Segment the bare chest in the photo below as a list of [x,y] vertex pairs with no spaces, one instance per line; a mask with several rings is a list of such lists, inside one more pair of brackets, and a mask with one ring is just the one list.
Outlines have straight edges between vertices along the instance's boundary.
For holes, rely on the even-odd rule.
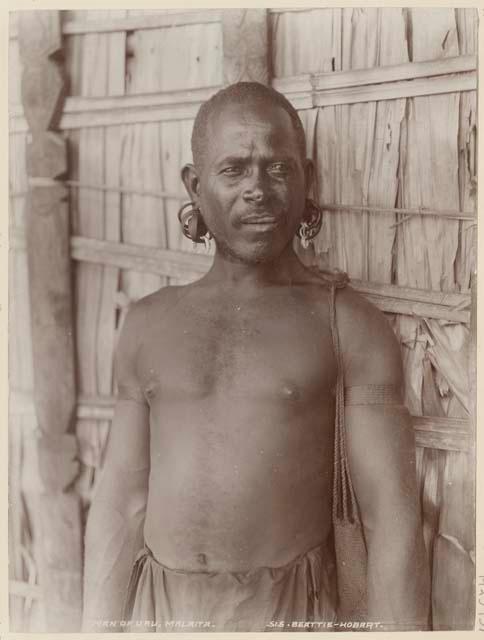
[[139,375],[148,399],[161,396],[173,400],[180,397],[186,401],[218,395],[238,396],[242,399],[277,399],[303,402],[315,394],[327,391],[335,384],[336,366],[329,327],[323,310],[314,305],[276,304],[270,301],[254,304],[227,301],[198,308],[191,305],[181,305],[157,326],[153,326],[143,338],[139,361]]

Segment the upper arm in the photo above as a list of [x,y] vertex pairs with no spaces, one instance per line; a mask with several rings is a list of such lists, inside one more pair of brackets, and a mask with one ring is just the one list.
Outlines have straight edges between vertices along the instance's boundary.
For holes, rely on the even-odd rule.
[[[363,405],[356,404],[345,407],[345,427],[350,471],[365,530],[370,532],[376,529],[411,526],[418,521],[419,514],[416,481],[414,432],[409,414],[402,405],[373,404]],[[339,309],[340,317],[340,337],[344,361],[345,386],[387,385],[401,389],[403,384],[402,368],[399,345],[387,320],[377,308],[351,292]]]
[[143,312],[138,303],[127,314],[117,347],[115,359],[115,372],[118,388],[118,394],[108,440],[101,481],[99,487],[100,492],[108,495],[111,500],[119,502],[118,508],[128,506],[129,498],[138,503],[146,497],[150,464],[149,433],[149,408],[142,391],[137,370],[137,359],[139,347],[139,338],[142,334]]

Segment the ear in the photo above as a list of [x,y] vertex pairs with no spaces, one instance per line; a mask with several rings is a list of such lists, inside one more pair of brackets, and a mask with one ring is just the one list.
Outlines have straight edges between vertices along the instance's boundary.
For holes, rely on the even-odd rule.
[[305,193],[306,197],[310,196],[314,181],[315,173],[314,165],[311,159],[307,158],[304,162],[305,189]]
[[181,178],[183,182],[190,199],[193,202],[198,206],[199,202],[200,194],[200,179],[197,170],[193,164],[186,164],[182,169],[181,174]]

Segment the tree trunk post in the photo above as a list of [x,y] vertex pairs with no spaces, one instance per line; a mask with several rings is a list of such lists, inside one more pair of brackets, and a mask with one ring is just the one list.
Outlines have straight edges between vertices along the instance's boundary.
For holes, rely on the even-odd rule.
[[66,188],[57,180],[67,172],[67,146],[64,137],[55,131],[64,98],[64,81],[58,55],[62,45],[60,11],[26,11],[20,13],[19,26],[20,54],[23,68],[21,86],[23,107],[30,135],[26,151],[27,170],[29,182],[26,217],[26,229],[34,372],[34,393],[38,430],[37,451],[39,484],[38,491],[31,499],[33,527],[35,531],[39,581],[45,609],[46,632],[71,632],[80,630],[82,603],[82,525],[80,499],[71,487],[78,473],[77,440],[73,433],[76,401],[74,344],[73,331],[69,214]]

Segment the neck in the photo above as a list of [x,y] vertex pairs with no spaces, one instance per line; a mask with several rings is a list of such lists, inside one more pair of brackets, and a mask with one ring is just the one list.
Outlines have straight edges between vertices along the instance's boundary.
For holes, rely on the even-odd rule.
[[234,285],[252,287],[262,287],[270,285],[288,285],[300,280],[305,272],[305,269],[294,252],[292,245],[288,245],[281,255],[269,262],[247,263],[237,259],[218,250],[216,252],[212,266],[207,276],[213,281],[217,281],[221,285]]

